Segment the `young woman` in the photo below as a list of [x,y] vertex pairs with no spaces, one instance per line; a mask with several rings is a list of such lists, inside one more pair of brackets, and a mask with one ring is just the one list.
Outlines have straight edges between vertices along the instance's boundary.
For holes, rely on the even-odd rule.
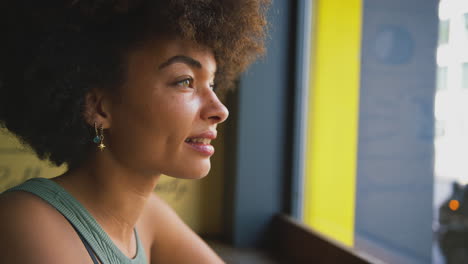
[[10,0],[0,3],[2,40],[0,44],[0,122],[32,148],[40,158],[49,160],[56,165],[68,164],[67,173],[52,179],[32,179],[0,195],[0,263],[222,263],[221,259],[192,231],[178,217],[153,191],[161,174],[188,179],[198,179],[207,175],[214,149],[210,142],[216,138],[216,126],[228,118],[228,111],[216,94],[230,88],[235,77],[263,51],[266,0],[42,0]]

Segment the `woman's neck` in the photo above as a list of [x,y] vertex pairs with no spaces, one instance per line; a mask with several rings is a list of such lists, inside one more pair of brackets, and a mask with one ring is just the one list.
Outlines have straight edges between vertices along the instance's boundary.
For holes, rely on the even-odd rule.
[[136,245],[133,230],[145,206],[147,200],[156,186],[160,174],[152,175],[143,175],[130,170],[121,166],[113,160],[109,159],[106,155],[98,155],[97,157],[88,162],[82,167],[69,171],[53,180],[59,184],[74,196],[92,215],[119,248],[130,256],[134,256]]

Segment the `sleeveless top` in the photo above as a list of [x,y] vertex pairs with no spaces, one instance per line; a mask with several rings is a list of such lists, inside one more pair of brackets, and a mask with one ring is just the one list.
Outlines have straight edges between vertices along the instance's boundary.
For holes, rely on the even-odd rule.
[[147,259],[142,244],[138,236],[136,229],[134,230],[137,247],[137,251],[136,256],[132,259],[123,254],[106,233],[99,224],[86,209],[83,205],[82,205],[62,187],[53,181],[45,178],[33,178],[4,192],[23,191],[31,193],[43,199],[61,213],[73,226],[78,233],[89,245],[100,260],[102,264],[147,264]]

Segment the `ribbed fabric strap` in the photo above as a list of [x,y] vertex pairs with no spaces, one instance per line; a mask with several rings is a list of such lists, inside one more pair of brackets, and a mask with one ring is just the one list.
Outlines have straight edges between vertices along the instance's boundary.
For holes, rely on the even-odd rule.
[[136,230],[134,231],[137,244],[137,254],[132,260],[122,253],[99,224],[83,206],[72,196],[64,189],[53,181],[43,178],[35,178],[29,180],[22,184],[8,190],[5,192],[20,191],[25,191],[38,196],[47,202],[68,219],[82,236],[87,241],[103,264],[147,264],[147,259]]
[[94,252],[89,244],[77,230],[75,228],[75,230],[82,241],[89,255],[93,262],[93,264],[98,264],[100,263],[97,258]]

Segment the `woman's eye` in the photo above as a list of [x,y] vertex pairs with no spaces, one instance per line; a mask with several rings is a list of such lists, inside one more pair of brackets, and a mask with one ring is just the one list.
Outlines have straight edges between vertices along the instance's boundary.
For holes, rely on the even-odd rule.
[[210,88],[215,92],[216,92],[217,88],[216,84],[210,84]]
[[192,79],[190,78],[188,78],[177,82],[176,84],[180,86],[187,87],[191,87],[192,81]]

